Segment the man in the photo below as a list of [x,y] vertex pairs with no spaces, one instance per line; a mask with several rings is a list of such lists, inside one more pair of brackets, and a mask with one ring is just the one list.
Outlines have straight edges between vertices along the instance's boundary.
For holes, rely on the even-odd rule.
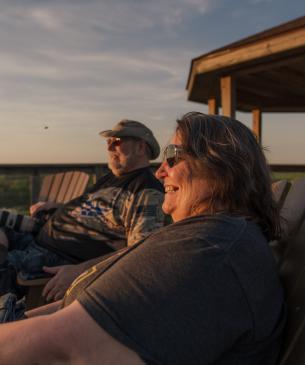
[[[43,294],[48,300],[61,298],[74,279],[85,270],[97,263],[106,255],[131,245],[145,237],[148,233],[157,228],[163,227],[164,217],[161,208],[163,197],[163,188],[161,184],[152,174],[149,167],[149,160],[157,158],[160,152],[160,147],[153,134],[146,126],[139,122],[128,120],[122,120],[113,129],[101,132],[101,136],[107,138],[108,152],[110,173],[103,177],[89,190],[83,195],[58,208],[38,233],[34,241],[32,237],[21,235],[11,231],[7,231],[8,242],[0,238],[0,244],[8,248],[8,261],[14,265],[18,271],[24,271],[35,275],[43,270],[55,276],[50,280],[44,289]],[[47,204],[39,207],[34,214],[44,209],[53,207]]]

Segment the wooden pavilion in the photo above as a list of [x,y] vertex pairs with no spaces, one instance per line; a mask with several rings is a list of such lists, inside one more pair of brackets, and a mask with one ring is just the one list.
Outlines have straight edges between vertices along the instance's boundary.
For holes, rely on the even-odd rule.
[[222,106],[222,114],[234,117],[236,110],[252,112],[253,118],[253,129],[260,140],[261,136],[262,112],[305,112],[305,16],[304,16],[283,24],[202,55],[192,60],[187,86],[188,94],[188,100],[208,104],[210,114],[218,114],[218,108]]

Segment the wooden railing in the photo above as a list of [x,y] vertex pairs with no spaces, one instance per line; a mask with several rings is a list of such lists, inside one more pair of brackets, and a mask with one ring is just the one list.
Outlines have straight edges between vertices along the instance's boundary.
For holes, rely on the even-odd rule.
[[107,171],[107,164],[0,164],[0,175],[9,175],[24,176],[28,176],[29,180],[30,198],[31,203],[36,202],[38,197],[39,191],[41,184],[41,179],[43,175],[52,174],[58,172],[75,170],[87,172],[92,178],[93,182]]
[[[72,164],[0,164],[0,175],[5,175],[28,176],[29,178],[30,199],[31,203],[36,202],[38,196],[41,183],[41,178],[42,176],[59,172],[75,170],[87,172],[91,177],[93,182],[94,182],[108,171],[107,163],[74,163]],[[156,163],[152,163],[152,167],[156,168],[160,164]]]
[[305,172],[305,165],[298,164],[298,165],[291,164],[287,165],[281,164],[273,164],[271,165],[270,166],[272,171],[275,172]]
[[83,163],[77,164],[79,163],[73,163],[69,164],[65,163],[66,164],[0,164],[0,175],[31,175],[33,176],[38,175],[49,174],[62,171],[75,170],[79,170],[84,171],[91,174],[99,174],[99,171],[102,171],[108,165],[105,163]]
[[[44,175],[63,171],[76,170],[87,172],[92,178],[93,182],[108,171],[107,163],[76,163],[72,164],[0,164],[0,175],[21,175],[29,177],[29,183],[31,202],[36,202],[42,177]],[[270,165],[273,172],[305,172],[305,165],[278,165]],[[158,167],[159,163],[151,163],[154,169]]]

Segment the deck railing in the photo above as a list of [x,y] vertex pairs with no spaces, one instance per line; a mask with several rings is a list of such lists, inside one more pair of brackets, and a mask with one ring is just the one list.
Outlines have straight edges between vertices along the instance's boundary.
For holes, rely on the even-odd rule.
[[[100,177],[104,175],[108,171],[107,163],[72,163],[70,164],[66,163],[64,164],[0,164],[0,175],[9,175],[24,176],[28,176],[29,180],[30,198],[31,203],[37,201],[38,196],[41,183],[41,178],[45,175],[51,174],[59,172],[75,170],[80,171],[84,171],[90,175],[93,183]],[[152,163],[152,167],[156,168],[160,164],[156,163]]]
[[287,165],[281,164],[273,164],[271,165],[270,166],[272,171],[275,172],[305,172],[305,165],[297,164],[296,165],[292,164]]
[[[37,201],[38,194],[42,176],[58,172],[76,170],[87,172],[91,176],[92,180],[90,181],[94,182],[101,176],[107,172],[108,168],[106,163],[74,163],[69,164],[65,163],[66,164],[0,164],[0,175],[17,175],[28,176],[29,180],[30,197],[30,201],[33,202]],[[289,173],[293,172],[298,173],[305,173],[305,165],[285,165],[275,164],[277,165],[271,165],[272,172],[283,173],[287,172]],[[157,168],[160,163],[152,163],[152,168]]]

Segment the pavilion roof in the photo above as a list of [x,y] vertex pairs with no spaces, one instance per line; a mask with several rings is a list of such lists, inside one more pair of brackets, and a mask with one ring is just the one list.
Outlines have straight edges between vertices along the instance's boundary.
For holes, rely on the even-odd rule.
[[202,55],[192,60],[187,84],[188,100],[204,103],[208,103],[209,99],[214,99],[221,103],[221,90],[220,81],[222,77],[231,76],[235,83],[236,109],[243,111],[250,111],[254,109],[259,109],[263,112],[305,112],[305,15],[289,22],[256,34],[213,51]]

